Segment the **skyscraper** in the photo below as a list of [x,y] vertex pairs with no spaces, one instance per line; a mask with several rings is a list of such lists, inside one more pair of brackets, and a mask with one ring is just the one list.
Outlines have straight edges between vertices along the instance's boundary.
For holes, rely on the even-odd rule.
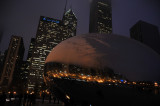
[[143,43],[148,46],[154,50],[158,53],[160,54],[160,38],[158,28],[157,26],[151,24],[140,20],[141,21],[139,21],[134,25],[130,28],[130,34],[131,38],[132,38],[141,42],[142,43]]
[[5,57],[3,53],[0,52],[0,79],[1,77],[3,68],[4,58]]
[[21,63],[20,74],[21,86],[23,90],[27,90],[27,86],[28,76],[28,70],[29,72],[28,68],[27,70],[29,63],[28,61],[22,61]]
[[68,38],[76,35],[77,21],[77,19],[72,9],[69,9],[63,16],[63,17],[62,21],[64,25],[68,30],[69,32],[70,30],[70,34],[68,34],[69,36],[64,37],[67,38]]
[[11,84],[14,85],[17,83],[19,82],[17,82],[19,79],[19,75],[20,71],[21,63],[23,60],[24,52],[25,48],[24,50],[24,45],[22,37],[16,36],[12,36],[10,42],[8,49],[7,54],[5,61],[3,70],[1,79],[0,84],[1,85],[7,87],[11,86]]
[[112,18],[111,1],[107,0],[92,0],[90,7],[90,16],[89,31],[91,33],[104,33],[108,34],[112,33]]
[[4,29],[1,25],[0,27],[0,44],[2,39]]
[[76,33],[77,19],[74,14],[72,10],[70,9],[64,14],[62,22],[61,20],[59,20],[47,17],[41,16],[40,19],[38,28],[37,32],[35,45],[32,54],[31,63],[29,71],[29,77],[28,86],[28,90],[32,91],[33,90],[34,90],[35,85],[38,85],[38,88],[41,88],[43,84],[43,76],[44,70],[45,60],[47,56],[53,48],[54,47],[62,41],[73,36],[75,36]]
[[1,53],[0,51],[0,79],[3,71],[3,69],[5,60],[7,52],[7,51],[6,49],[4,53]]
[[32,55],[32,52],[34,48],[35,42],[35,38],[31,38],[31,40],[28,52],[27,61],[28,62],[30,63]]

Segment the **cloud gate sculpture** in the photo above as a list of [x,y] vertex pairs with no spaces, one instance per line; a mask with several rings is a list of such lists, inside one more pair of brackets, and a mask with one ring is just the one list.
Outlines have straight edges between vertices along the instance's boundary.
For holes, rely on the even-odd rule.
[[154,86],[154,83],[144,83],[147,82],[151,82],[160,81],[160,55],[158,54],[150,48],[144,45],[137,41],[121,36],[113,34],[92,34],[86,34],[70,38],[64,41],[59,44],[51,51],[46,60],[46,65],[44,75],[44,79],[47,85],[53,90],[54,94],[64,102],[67,103],[78,104],[92,104],[96,105],[107,104],[117,104],[113,101],[120,101],[117,103],[129,103],[133,103],[134,99],[130,98],[142,98],[141,96],[137,96],[137,92],[141,92],[138,90],[145,87],[141,85],[143,80],[143,85]]

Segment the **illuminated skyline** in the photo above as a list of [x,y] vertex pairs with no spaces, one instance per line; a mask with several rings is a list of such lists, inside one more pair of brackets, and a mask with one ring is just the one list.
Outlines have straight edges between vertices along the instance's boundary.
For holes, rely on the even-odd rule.
[[[53,18],[55,18],[61,20],[64,12],[65,0],[51,0],[43,1],[45,0],[24,1],[17,0],[15,1],[3,0],[1,1],[0,2],[0,15],[1,13],[0,22],[0,28],[3,28],[4,32],[3,33],[2,39],[0,45],[0,51],[4,52],[8,47],[10,37],[14,34],[18,36],[22,36],[24,38],[25,50],[26,48],[25,55],[25,61],[27,57],[30,40],[32,38],[36,36],[36,32],[38,25],[40,16],[47,16]],[[112,23],[113,33],[123,35],[129,37],[129,30],[138,20],[142,20],[155,25],[159,27],[159,31],[160,29],[160,5],[160,1],[156,0],[150,2],[150,0],[118,0],[112,0]],[[77,29],[77,35],[83,34],[89,32],[89,22],[90,4],[89,0],[68,0],[67,9],[71,7],[74,11],[76,15],[78,20]]]
[[76,17],[72,10],[70,9],[67,11],[66,11],[63,17],[63,20],[59,20],[47,17],[42,16],[40,17],[39,26],[37,32],[34,48],[32,52],[32,56],[30,61],[29,71],[28,88],[30,90],[34,89],[34,88],[37,82],[39,88],[41,88],[43,83],[43,77],[45,62],[45,60],[47,56],[54,47],[62,41],[68,38],[72,37],[76,35],[77,21]]

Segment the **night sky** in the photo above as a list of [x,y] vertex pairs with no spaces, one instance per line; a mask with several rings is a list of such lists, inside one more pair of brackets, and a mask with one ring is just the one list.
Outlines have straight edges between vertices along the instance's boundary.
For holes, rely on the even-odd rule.
[[[0,51],[4,52],[8,47],[11,35],[15,35],[24,37],[25,49],[25,60],[28,51],[29,45],[31,38],[36,36],[36,33],[40,16],[45,16],[61,20],[64,10],[65,0],[1,0],[0,3],[0,31],[3,30],[3,36],[0,35]],[[112,0],[112,15],[113,33],[123,35],[129,37],[129,30],[138,20],[142,20],[158,26],[160,32],[160,1],[158,0]],[[89,27],[89,11],[90,1],[88,0],[68,0],[67,10],[71,7],[76,15],[78,20],[77,35],[81,34],[88,33]]]

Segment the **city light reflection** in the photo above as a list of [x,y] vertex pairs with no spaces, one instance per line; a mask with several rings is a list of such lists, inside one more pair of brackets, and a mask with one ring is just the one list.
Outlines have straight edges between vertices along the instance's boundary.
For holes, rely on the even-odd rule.
[[77,74],[67,73],[66,71],[62,72],[61,71],[59,72],[56,71],[56,72],[49,71],[47,72],[48,78],[46,76],[46,80],[50,81],[50,77],[59,78],[65,78],[69,79],[67,78],[78,80],[78,81],[81,80],[88,82],[94,82],[103,83],[107,82],[116,83],[127,83],[126,79],[125,81],[124,79],[123,82],[121,80],[108,78],[103,77],[103,78],[100,76],[96,75],[94,76],[81,74]]
[[114,78],[107,77],[103,77],[99,75],[94,75],[96,76],[90,75],[86,75],[82,73],[76,73],[78,74],[73,73],[69,73],[69,72],[65,70],[64,72],[60,71],[56,71],[58,70],[54,71],[49,71],[45,74],[47,74],[47,76],[45,76],[45,82],[48,81],[50,82],[52,78],[66,79],[73,80],[81,81],[90,82],[104,83],[108,83],[108,85],[116,85],[116,86],[124,84],[132,86],[143,86],[148,87],[146,86],[151,87],[159,87],[159,84],[156,82],[153,83],[149,82],[142,82],[130,81],[123,79],[118,79],[117,77],[117,80],[114,76]]

